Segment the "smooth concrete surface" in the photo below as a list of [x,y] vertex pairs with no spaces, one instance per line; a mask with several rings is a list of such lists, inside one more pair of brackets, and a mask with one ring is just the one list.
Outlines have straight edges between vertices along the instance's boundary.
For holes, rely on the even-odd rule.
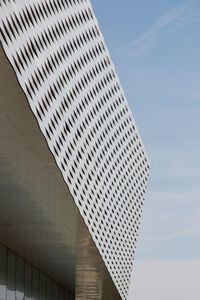
[[69,290],[76,293],[76,299],[81,300],[86,299],[97,300],[116,300],[121,299],[108,272],[83,220],[65,183],[37,123],[24,94],[20,87],[14,72],[2,49],[0,53],[0,242],[11,249],[57,281]]

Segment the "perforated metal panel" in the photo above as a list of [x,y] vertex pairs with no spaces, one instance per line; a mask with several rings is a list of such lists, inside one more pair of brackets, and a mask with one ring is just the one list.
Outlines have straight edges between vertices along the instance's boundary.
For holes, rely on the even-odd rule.
[[89,0],[24,0],[18,1],[10,0],[2,0],[1,5],[1,25],[2,33],[1,40],[5,51],[15,71],[20,84],[26,95],[32,110],[47,141],[48,145],[77,205],[118,290],[122,298],[126,299],[131,274],[135,246],[148,173],[148,161],[142,143],[107,49],[102,35],[100,31]]

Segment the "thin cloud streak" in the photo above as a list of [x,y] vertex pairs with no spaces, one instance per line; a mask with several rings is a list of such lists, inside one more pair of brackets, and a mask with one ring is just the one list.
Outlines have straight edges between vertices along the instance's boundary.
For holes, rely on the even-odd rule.
[[199,237],[200,231],[200,227],[196,227],[198,228],[195,228],[188,230],[177,232],[167,235],[166,237],[170,239],[175,239],[183,237],[188,236],[198,235]]
[[158,19],[144,34],[132,42],[131,44],[124,48],[124,50],[128,51],[132,57],[136,57],[149,54],[152,49],[158,44],[161,39],[165,38],[169,38],[176,32],[182,28],[200,19],[200,0],[194,1],[188,1],[178,6],[172,8],[165,14]]

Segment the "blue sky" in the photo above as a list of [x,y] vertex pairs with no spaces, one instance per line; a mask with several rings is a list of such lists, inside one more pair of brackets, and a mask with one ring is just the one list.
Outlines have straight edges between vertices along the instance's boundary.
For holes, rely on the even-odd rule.
[[163,300],[168,299],[195,300],[200,299],[200,229],[200,0],[181,1],[175,0],[150,0],[92,0],[93,6],[108,47],[127,97],[151,162],[151,173],[145,202],[144,211],[138,244],[133,281],[130,293],[129,300]]

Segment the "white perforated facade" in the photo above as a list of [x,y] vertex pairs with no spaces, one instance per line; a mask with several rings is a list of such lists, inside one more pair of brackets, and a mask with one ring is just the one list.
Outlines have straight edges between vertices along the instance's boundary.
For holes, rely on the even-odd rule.
[[39,0],[1,0],[1,24],[2,34],[1,39],[4,50],[16,73],[19,82],[26,95],[31,108],[36,117],[50,149],[79,210],[86,224],[122,298],[126,299],[131,273],[135,246],[148,174],[148,162],[142,143],[107,49],[100,31],[89,0],[51,0],[47,1]]

